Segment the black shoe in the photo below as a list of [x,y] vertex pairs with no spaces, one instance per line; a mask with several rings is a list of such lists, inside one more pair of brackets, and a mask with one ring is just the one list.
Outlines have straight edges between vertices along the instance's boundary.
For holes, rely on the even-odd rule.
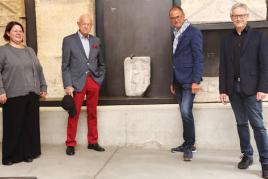
[[31,158],[28,158],[24,159],[24,161],[25,162],[29,163],[33,161],[33,159]]
[[75,153],[75,147],[73,146],[67,146],[66,150],[66,154],[69,155],[74,155]]
[[243,155],[242,159],[238,164],[238,168],[241,169],[247,169],[251,164],[252,166],[253,160],[252,158],[245,155]]
[[[186,146],[182,144],[182,145],[179,146],[171,149],[172,154],[173,153],[178,152],[184,152],[186,147]],[[194,145],[193,144],[191,148],[192,152],[196,152],[197,150],[196,151],[196,146]]]
[[11,161],[6,161],[4,162],[3,160],[2,164],[5,165],[9,166],[13,165],[13,162]]
[[105,151],[106,150],[97,143],[95,144],[88,144],[88,149],[90,149],[101,152]]
[[183,156],[184,161],[191,161],[193,157],[193,154],[191,148],[185,148]]
[[266,179],[268,179],[268,164],[264,165],[262,167],[262,177]]

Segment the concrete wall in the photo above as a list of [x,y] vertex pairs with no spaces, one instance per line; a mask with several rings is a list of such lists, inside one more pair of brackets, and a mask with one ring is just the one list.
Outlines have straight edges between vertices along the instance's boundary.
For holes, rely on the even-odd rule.
[[[103,146],[130,146],[152,148],[169,148],[180,144],[183,142],[182,137],[182,124],[177,104],[173,104],[171,105],[138,105],[116,106],[98,106],[98,119],[99,141]],[[194,113],[196,128],[197,148],[210,149],[235,149],[239,150],[239,141],[236,128],[236,125],[233,113],[229,105],[224,105],[217,103],[212,103],[208,104],[194,104]],[[41,130],[41,140],[43,144],[57,144],[64,145],[66,138],[67,114],[62,108],[49,108],[41,108],[41,118],[40,122]],[[87,136],[86,113],[85,108],[83,108],[78,125],[77,142],[81,145],[87,145]],[[264,106],[264,115],[266,127],[268,125],[268,102]],[[0,143],[2,139],[2,122],[0,122]],[[255,142],[252,136],[252,143],[255,147]],[[2,121],[2,115],[0,110],[0,121]]]

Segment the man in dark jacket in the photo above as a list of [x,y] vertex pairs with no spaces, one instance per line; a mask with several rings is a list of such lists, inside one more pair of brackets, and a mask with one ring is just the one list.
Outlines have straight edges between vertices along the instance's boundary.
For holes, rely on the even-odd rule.
[[190,24],[190,22],[186,19],[182,8],[178,6],[174,6],[169,13],[171,24],[174,29],[173,54],[173,72],[172,77],[173,79],[170,88],[172,94],[176,95],[180,108],[181,116],[183,124],[183,135],[184,143],[176,148],[172,148],[170,152],[184,152],[183,156],[185,161],[191,161],[193,156],[192,151],[195,150],[195,131],[194,120],[192,110],[193,106],[193,102],[195,95],[200,89],[200,82],[202,81],[203,67],[203,41],[201,32]]
[[249,121],[254,131],[254,135],[258,150],[264,178],[268,178],[268,139],[265,127],[264,128],[262,113],[262,102],[268,90],[268,48],[267,41],[263,34],[263,33],[255,31],[248,26],[247,23],[249,15],[247,5],[240,3],[236,3],[231,10],[231,19],[234,25],[234,29],[223,41],[221,46],[220,55],[219,84],[220,99],[222,103],[226,103],[228,96],[235,115],[240,142],[241,153],[243,154],[242,160],[238,164],[238,169],[247,169],[253,162],[253,149],[250,143],[250,136],[248,122]]

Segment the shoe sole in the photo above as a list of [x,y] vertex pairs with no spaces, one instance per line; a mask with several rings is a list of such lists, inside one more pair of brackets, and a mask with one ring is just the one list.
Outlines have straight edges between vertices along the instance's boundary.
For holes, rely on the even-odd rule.
[[[171,153],[183,152],[185,151],[181,151],[171,150]],[[193,153],[196,153],[198,151],[196,150],[192,150]]]
[[106,150],[97,150],[92,148],[88,148],[89,150],[93,150],[99,152],[104,152]]
[[193,160],[191,159],[193,158],[184,158],[184,161],[188,162]]
[[66,153],[66,155],[71,156],[75,155],[75,153]]

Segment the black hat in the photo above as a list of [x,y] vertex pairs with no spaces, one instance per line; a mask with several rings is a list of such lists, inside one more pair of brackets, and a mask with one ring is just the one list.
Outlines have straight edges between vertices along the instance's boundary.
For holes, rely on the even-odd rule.
[[69,112],[70,117],[74,117],[76,114],[76,110],[75,106],[74,101],[71,95],[65,95],[62,100],[61,104],[62,108]]

